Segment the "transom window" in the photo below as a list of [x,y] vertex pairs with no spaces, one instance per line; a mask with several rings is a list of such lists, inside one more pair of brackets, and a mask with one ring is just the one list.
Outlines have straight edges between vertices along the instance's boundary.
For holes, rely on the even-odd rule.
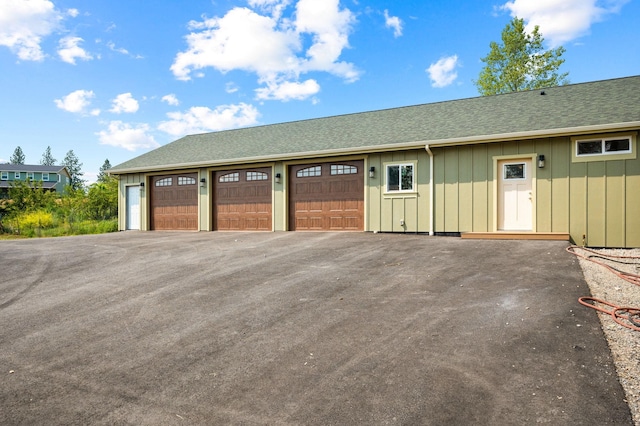
[[353,174],[358,174],[357,167],[349,165],[333,164],[332,164],[330,168],[330,174],[332,175]]
[[631,137],[616,137],[612,138],[607,138],[588,140],[576,140],[576,156],[610,155],[615,154],[620,154],[631,153]]
[[178,179],[178,185],[195,185],[196,183],[196,179],[192,177],[183,176],[179,176]]
[[239,172],[235,172],[231,173],[228,173],[219,177],[219,181],[220,183],[233,182],[239,182]]
[[525,179],[526,175],[526,163],[513,163],[511,164],[505,164],[503,169],[504,173],[503,175],[505,180]]
[[158,187],[167,186],[171,186],[172,184],[172,177],[166,177],[155,182],[155,186]]
[[249,181],[257,181],[268,180],[268,174],[263,172],[249,171],[250,172],[246,172],[246,180]]
[[321,166],[313,166],[304,169],[298,170],[296,174],[296,177],[310,177],[321,176]]
[[393,165],[387,165],[387,192],[398,191],[414,191],[414,164],[395,164]]

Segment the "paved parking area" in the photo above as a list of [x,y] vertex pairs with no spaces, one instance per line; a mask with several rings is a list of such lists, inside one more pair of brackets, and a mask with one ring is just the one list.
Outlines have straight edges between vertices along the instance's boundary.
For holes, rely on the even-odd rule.
[[0,425],[102,424],[163,425],[212,424],[276,425],[417,424],[633,424],[596,313],[576,303],[578,297],[590,294],[575,257],[564,252],[566,243],[535,241],[485,241],[415,235],[356,233],[187,233],[129,232],[93,236],[0,242]]

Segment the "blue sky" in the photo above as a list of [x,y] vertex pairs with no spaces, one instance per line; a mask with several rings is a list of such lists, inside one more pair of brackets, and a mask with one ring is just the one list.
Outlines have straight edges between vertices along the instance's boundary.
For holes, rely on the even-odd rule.
[[462,0],[458,1],[272,0],[158,0],[151,2],[120,0],[0,0],[0,162],[8,161],[18,145],[24,151],[27,163],[38,165],[48,145],[59,162],[72,149],[83,165],[84,179],[91,183],[107,158],[113,166],[188,134],[321,117],[479,96],[473,81],[478,75],[491,41],[499,41],[502,30],[514,15],[524,19],[529,26],[538,25],[548,47],[565,46],[563,71],[568,71],[571,84],[640,74],[640,38],[636,29],[640,14],[640,0]]

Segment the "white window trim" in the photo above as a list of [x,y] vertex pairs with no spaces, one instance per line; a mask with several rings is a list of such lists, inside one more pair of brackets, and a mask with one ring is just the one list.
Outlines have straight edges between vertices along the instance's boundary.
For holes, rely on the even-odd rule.
[[21,172],[14,172],[14,179],[20,180],[21,176]]
[[[572,162],[612,161],[617,160],[628,160],[637,158],[636,144],[637,132],[627,132],[625,133],[611,134],[593,135],[575,136],[571,138],[572,148]],[[602,148],[605,149],[604,144],[606,141],[624,139],[629,140],[629,150],[623,151],[613,151],[591,154],[578,154],[578,144],[581,142],[599,142],[603,144]]]
[[34,172],[28,172],[27,174],[27,178],[32,181],[34,180],[35,176]]
[[9,179],[8,178],[9,173],[5,171],[1,171],[3,172],[0,172],[0,180],[1,180],[5,181]]
[[[633,152],[632,138],[629,136],[625,136],[621,137],[616,137],[600,138],[577,140],[575,142],[575,155],[578,157],[583,157],[609,155],[614,155],[629,154]],[[589,143],[591,142],[600,142],[602,151],[599,153],[580,154],[578,148],[580,143]],[[606,151],[606,142],[614,140],[622,140],[625,139],[627,140],[629,144],[629,150],[611,151]]]
[[[416,181],[417,169],[417,162],[409,161],[402,162],[392,162],[384,163],[384,194],[413,194],[417,193],[417,185]],[[389,190],[389,176],[388,169],[393,166],[397,166],[401,167],[406,166],[412,166],[412,189],[407,189]],[[401,173],[399,170],[400,176],[400,187],[401,185]]]
[[42,181],[48,182],[49,180],[49,173],[43,172],[42,175]]

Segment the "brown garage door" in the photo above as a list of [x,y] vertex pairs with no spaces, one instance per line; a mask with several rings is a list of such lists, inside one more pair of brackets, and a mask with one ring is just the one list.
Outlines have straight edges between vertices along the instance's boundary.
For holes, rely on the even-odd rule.
[[214,229],[220,231],[227,230],[272,231],[272,184],[270,168],[249,169],[220,171],[215,172],[214,181],[215,188],[214,205]]
[[289,226],[291,230],[329,230],[334,231],[343,230],[364,231],[364,161],[354,161],[334,162],[291,166],[289,172],[290,189],[289,204]]
[[154,176],[151,180],[151,229],[156,230],[198,230],[198,196],[197,173],[188,173],[176,175]]

